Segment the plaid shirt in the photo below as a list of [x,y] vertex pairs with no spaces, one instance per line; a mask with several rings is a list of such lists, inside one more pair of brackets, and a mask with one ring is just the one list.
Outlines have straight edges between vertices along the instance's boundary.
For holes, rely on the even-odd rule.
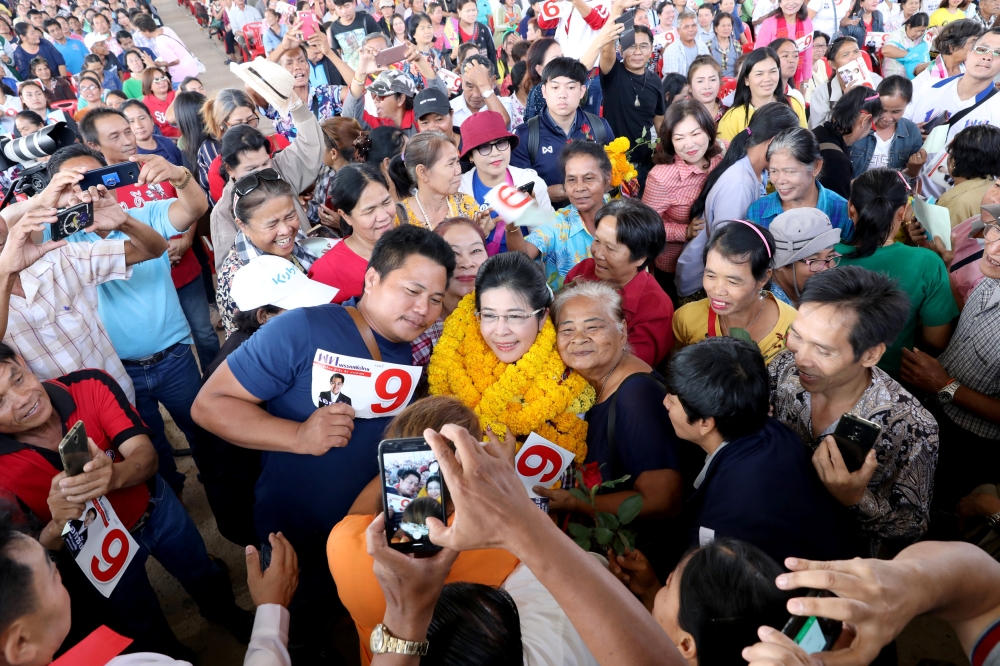
[[124,240],[106,240],[94,243],[71,243],[49,252],[19,274],[24,297],[11,294],[6,332],[3,341],[16,349],[33,373],[41,380],[57,378],[84,368],[100,368],[116,379],[132,404],[135,400],[133,385],[113,346],[98,313],[98,285],[110,281],[130,278],[132,270],[125,263]]
[[443,319],[438,319],[435,323],[411,343],[411,349],[413,364],[417,366],[424,366],[428,364],[433,350],[443,331]]
[[[1000,334],[1000,280],[985,277],[970,293],[963,310],[956,330],[947,348],[939,357],[939,361],[948,374],[970,389],[995,399],[1000,398],[1000,346],[996,342]],[[959,426],[981,437],[995,440],[1000,439],[1000,426],[971,413],[953,403],[943,405],[944,412]]]

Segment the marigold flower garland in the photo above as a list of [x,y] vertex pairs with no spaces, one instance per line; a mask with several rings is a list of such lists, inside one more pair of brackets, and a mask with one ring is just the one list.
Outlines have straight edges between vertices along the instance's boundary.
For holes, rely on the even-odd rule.
[[582,463],[586,456],[587,422],[578,416],[591,408],[595,401],[595,392],[586,380],[577,373],[567,370],[556,349],[556,332],[551,322],[547,320],[532,346],[517,362],[509,365],[500,361],[482,338],[476,317],[474,294],[469,294],[461,300],[454,312],[445,320],[443,331],[428,364],[429,391],[434,395],[453,395],[476,411],[484,430],[489,427],[502,439],[508,426],[516,436],[525,436],[533,431],[575,454],[577,462]]
[[631,146],[629,139],[625,137],[620,137],[605,146],[605,151],[609,158],[612,164],[612,170],[611,187],[620,187],[622,184],[627,183],[638,176],[636,169],[629,160],[629,154]]

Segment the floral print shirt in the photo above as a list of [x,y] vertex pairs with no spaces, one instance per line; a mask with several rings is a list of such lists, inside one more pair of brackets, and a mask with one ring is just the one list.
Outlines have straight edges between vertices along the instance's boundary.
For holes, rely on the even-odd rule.
[[[536,247],[540,252],[539,259],[545,263],[548,282],[554,291],[562,286],[566,274],[580,262],[591,257],[591,246],[593,237],[586,227],[576,207],[570,205],[556,211],[554,220],[549,224],[534,228],[525,240]],[[606,194],[603,201],[608,202],[611,198]]]
[[[861,531],[869,540],[872,557],[876,554],[883,538],[913,543],[926,532],[939,446],[938,426],[934,418],[915,397],[878,367],[873,367],[871,383],[850,413],[881,426],[881,435],[874,445],[878,466],[861,501],[850,509],[857,518]],[[831,424],[817,438],[812,435],[811,394],[801,386],[793,353],[786,350],[777,356],[768,366],[771,382],[773,415],[798,434],[814,451],[825,436],[834,433],[839,420]]]
[[[313,114],[321,121],[340,115],[346,93],[347,87],[339,85],[321,85],[310,87],[308,105]],[[275,130],[290,141],[296,139],[297,131],[291,113],[283,116],[277,109],[269,105],[263,114],[271,120]]]

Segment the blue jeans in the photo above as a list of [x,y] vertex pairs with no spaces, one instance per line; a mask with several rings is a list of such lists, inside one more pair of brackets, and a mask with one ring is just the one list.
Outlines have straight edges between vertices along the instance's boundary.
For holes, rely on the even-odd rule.
[[122,362],[133,382],[136,396],[136,408],[143,421],[154,433],[152,442],[159,458],[159,474],[177,493],[182,489],[185,478],[177,469],[173,457],[173,450],[165,435],[164,424],[157,403],[162,403],[185,436],[190,446],[194,447],[196,427],[190,415],[191,406],[200,388],[200,376],[194,357],[188,344],[178,343],[170,348],[165,357],[157,363],[148,365],[138,365],[130,361]]
[[177,578],[199,605],[203,615],[218,615],[218,609],[233,602],[232,590],[227,575],[209,556],[203,539],[195,524],[174,493],[158,474],[150,499],[153,509],[145,525],[132,535],[140,548],[110,597],[116,613],[136,636],[141,636],[150,644],[158,644],[171,654],[176,652],[176,639],[168,626],[157,597],[148,579],[145,569],[145,561],[151,554],[172,575]]
[[180,304],[190,327],[198,355],[199,364],[203,370],[213,361],[220,351],[219,339],[211,323],[207,298],[203,281],[200,274],[189,283],[177,289]]
[[[587,83],[587,96],[585,102],[582,106],[583,110],[591,113],[595,115],[601,115],[601,109],[603,101],[603,91],[600,83],[600,79],[599,75],[589,76]],[[609,143],[613,137],[608,137]]]

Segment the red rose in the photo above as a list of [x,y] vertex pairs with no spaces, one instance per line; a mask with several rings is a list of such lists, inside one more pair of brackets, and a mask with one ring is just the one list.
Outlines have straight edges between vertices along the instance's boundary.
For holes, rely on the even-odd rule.
[[598,462],[592,462],[584,465],[582,467],[583,482],[588,490],[596,485],[600,485],[603,481]]

